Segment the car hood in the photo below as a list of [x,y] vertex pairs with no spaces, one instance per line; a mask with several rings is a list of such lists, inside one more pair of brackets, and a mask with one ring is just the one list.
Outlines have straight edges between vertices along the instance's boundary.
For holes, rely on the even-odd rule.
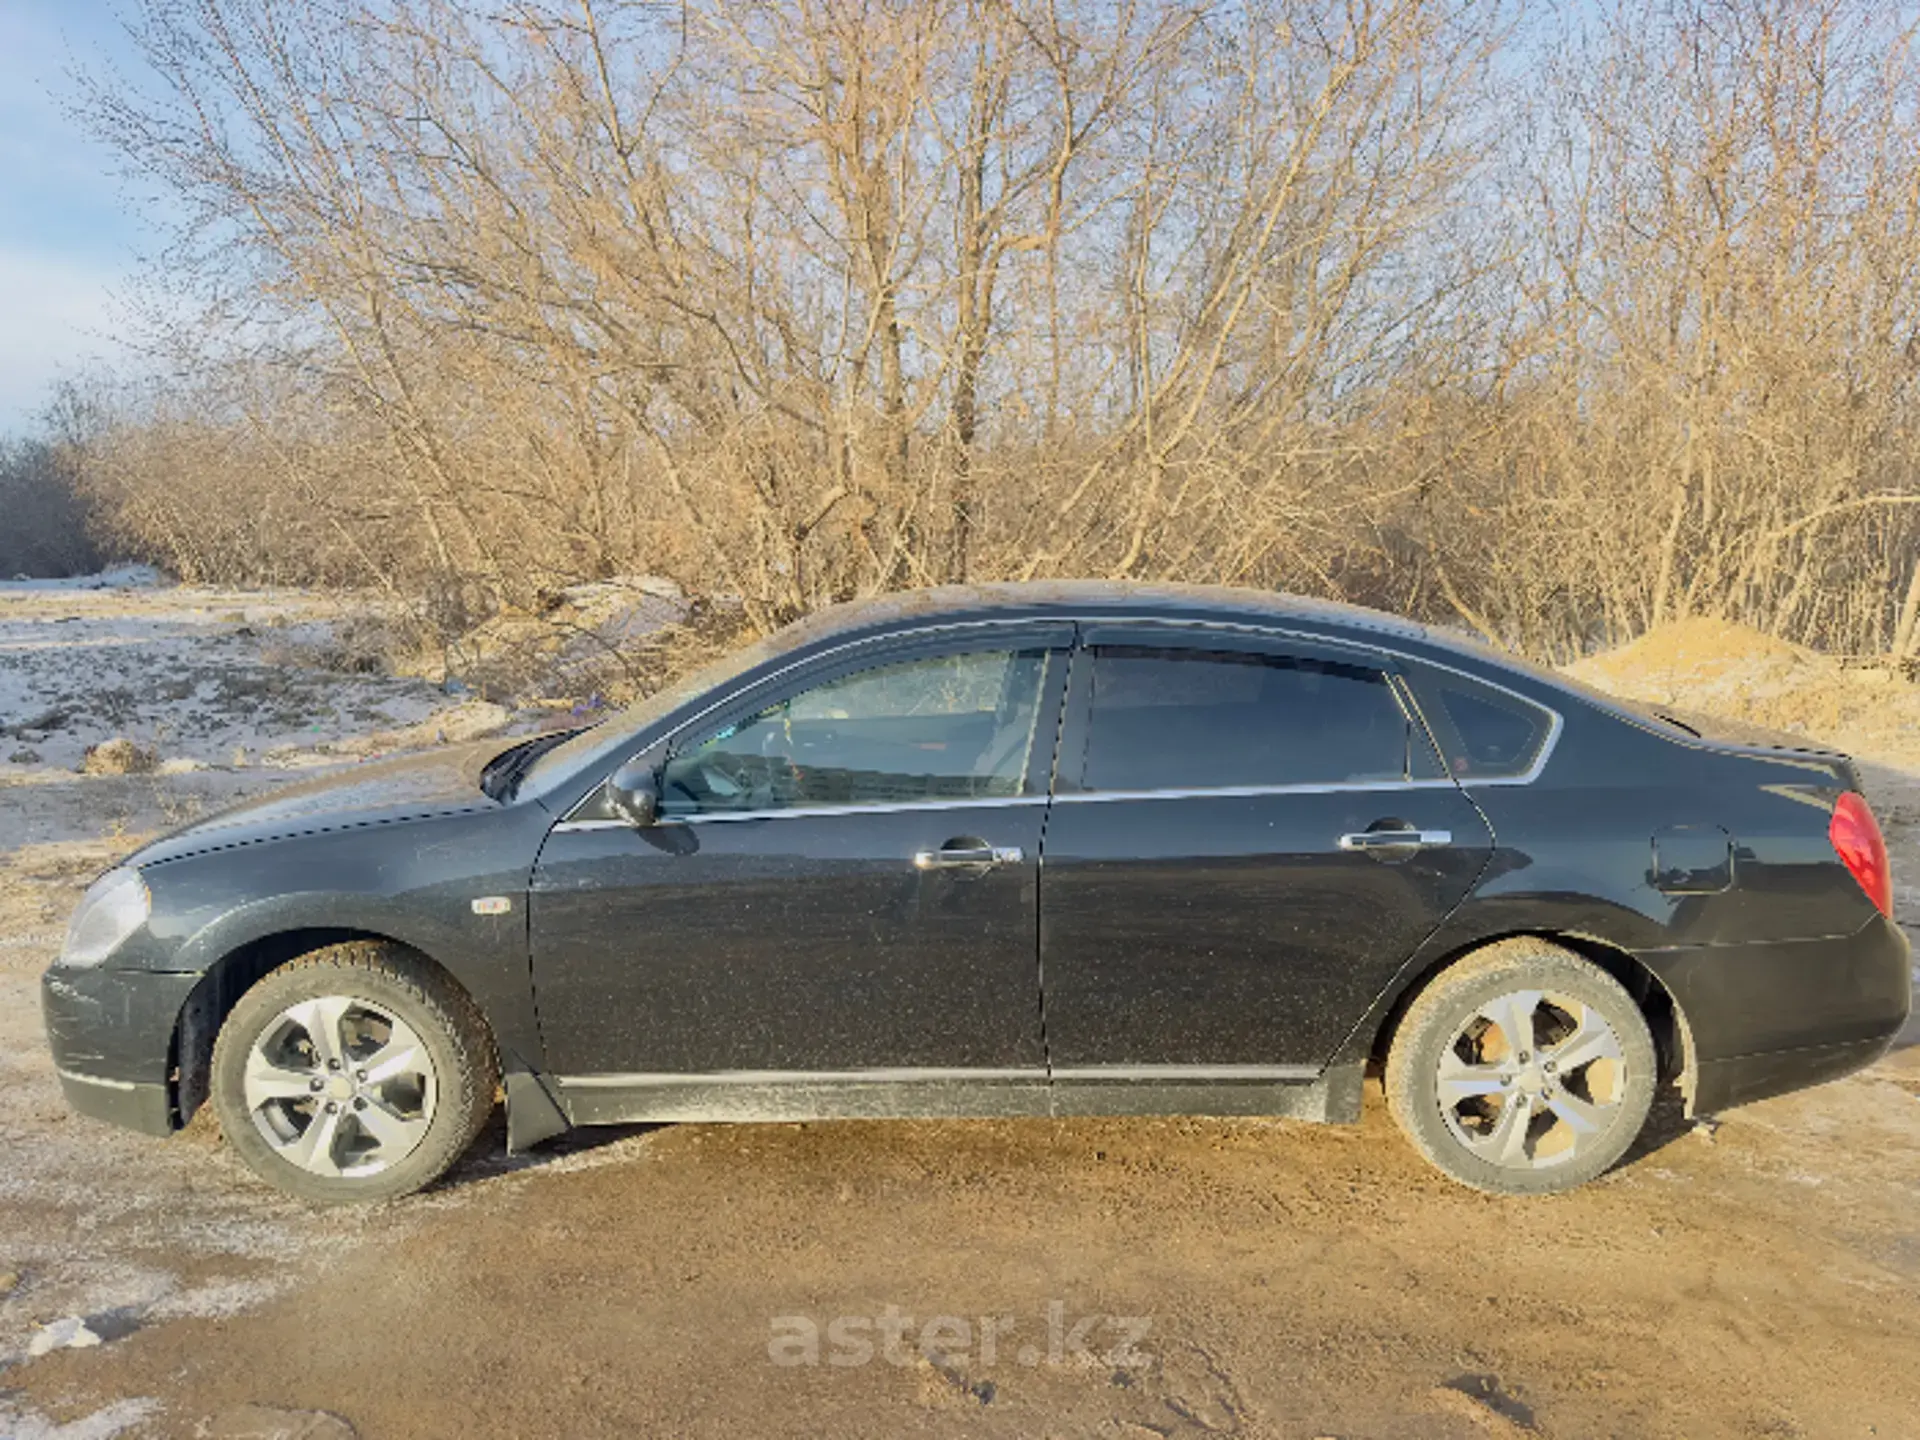
[[138,852],[128,863],[148,866],[211,850],[339,829],[498,808],[480,788],[480,774],[491,759],[524,740],[524,736],[500,738],[362,764],[285,786],[223,810],[163,836]]

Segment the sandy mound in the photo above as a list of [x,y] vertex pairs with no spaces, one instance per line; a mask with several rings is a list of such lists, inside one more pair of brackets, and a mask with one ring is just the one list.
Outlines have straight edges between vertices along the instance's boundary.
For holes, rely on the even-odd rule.
[[1819,659],[1811,652],[1741,624],[1699,615],[1658,627],[1616,650],[1580,662],[1602,671],[1644,676],[1664,672],[1686,677],[1689,683],[1699,683],[1735,669],[1760,665],[1789,668]]
[[1849,665],[1733,622],[1692,616],[1658,628],[1617,649],[1584,659],[1566,668],[1570,674],[1610,693],[1722,716],[1844,744],[1859,754],[1898,762],[1920,756],[1920,687],[1902,677],[1896,668]]
[[492,702],[468,699],[416,725],[349,739],[331,747],[333,753],[369,757],[445,744],[455,744],[493,736],[504,731],[514,718],[512,710]]
[[538,610],[504,610],[461,635],[438,652],[421,654],[401,663],[404,669],[439,683],[455,680],[487,697],[539,698],[596,696],[621,702],[648,688],[645,651],[687,615],[688,606],[675,585],[658,577],[632,576],[578,585],[547,594]]

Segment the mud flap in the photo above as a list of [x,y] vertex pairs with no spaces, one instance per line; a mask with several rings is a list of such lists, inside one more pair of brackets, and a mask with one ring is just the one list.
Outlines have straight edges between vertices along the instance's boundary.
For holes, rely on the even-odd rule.
[[539,1077],[510,1056],[504,1082],[508,1154],[519,1154],[571,1128],[570,1123],[558,1103]]

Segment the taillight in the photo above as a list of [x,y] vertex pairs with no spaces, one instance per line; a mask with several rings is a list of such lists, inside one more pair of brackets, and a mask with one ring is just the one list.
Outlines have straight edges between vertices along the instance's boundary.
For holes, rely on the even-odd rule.
[[1856,792],[1846,792],[1839,797],[1830,820],[1829,835],[1833,849],[1873,904],[1885,915],[1892,916],[1892,887],[1889,856],[1880,828],[1866,800]]

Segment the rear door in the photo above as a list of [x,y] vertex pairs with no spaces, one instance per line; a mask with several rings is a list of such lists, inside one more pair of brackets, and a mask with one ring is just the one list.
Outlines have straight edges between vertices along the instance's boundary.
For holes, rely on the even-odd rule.
[[1049,1057],[1057,1080],[1143,1069],[1173,1080],[1218,1078],[1222,1067],[1286,1078],[1317,1073],[1392,975],[1464,896],[1489,859],[1492,837],[1480,812],[1449,778],[1407,704],[1389,658],[1373,652],[1193,626],[1090,627],[1074,660],[1055,797],[1047,828],[1042,899],[1042,978]]

